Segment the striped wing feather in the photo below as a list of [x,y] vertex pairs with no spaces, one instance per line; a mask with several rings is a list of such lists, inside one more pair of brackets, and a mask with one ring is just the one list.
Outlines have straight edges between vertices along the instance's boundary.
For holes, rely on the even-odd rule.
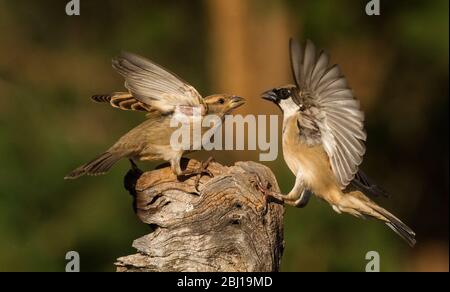
[[163,113],[169,113],[174,111],[177,106],[197,106],[203,103],[202,98],[195,88],[164,68],[149,60],[134,54],[124,52],[118,57],[113,60],[113,68],[117,70],[125,79],[125,86],[135,99]]

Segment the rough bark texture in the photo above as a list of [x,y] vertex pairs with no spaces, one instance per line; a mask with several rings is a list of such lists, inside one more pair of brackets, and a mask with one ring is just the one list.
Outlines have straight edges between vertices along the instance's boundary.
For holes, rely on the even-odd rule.
[[[119,272],[130,271],[278,271],[284,246],[283,235],[283,206],[272,202],[267,205],[263,195],[255,185],[255,176],[259,175],[261,182],[269,182],[272,189],[279,191],[275,177],[268,167],[252,162],[239,162],[229,168],[213,162],[207,168],[215,176],[202,175],[197,192],[194,186],[195,176],[183,181],[178,181],[168,166],[144,174],[133,181],[133,175],[127,174],[125,185],[135,197],[135,209],[138,216],[143,222],[152,226],[154,231],[134,241],[133,246],[139,253],[119,258],[115,264]],[[191,169],[199,167],[199,161],[189,160],[187,167]]]

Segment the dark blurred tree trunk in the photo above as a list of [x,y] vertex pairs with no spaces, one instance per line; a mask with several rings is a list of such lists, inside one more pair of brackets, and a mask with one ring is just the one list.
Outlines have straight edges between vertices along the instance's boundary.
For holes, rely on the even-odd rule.
[[[236,114],[263,114],[278,113],[276,108],[270,103],[259,98],[260,94],[264,91],[279,85],[293,82],[290,74],[288,44],[289,38],[294,35],[293,31],[298,27],[290,24],[291,19],[284,1],[232,0],[204,0],[208,17],[209,43],[210,43],[209,60],[211,92],[220,92],[236,94],[246,98],[246,105],[238,110]],[[218,159],[225,159],[232,155],[235,160],[258,160],[257,153],[249,151],[230,152],[215,154]]]
[[[275,2],[251,0],[206,0],[205,3],[207,7],[210,44],[210,61],[213,91],[232,91],[244,96],[252,96],[259,95],[268,86],[273,86],[286,83],[291,81],[289,66],[288,44],[289,38],[293,36],[294,26],[290,24],[290,18],[285,3],[281,1]],[[255,104],[256,99],[249,99],[250,106]]]
[[[269,182],[273,190],[279,191],[276,180],[269,168],[253,162],[238,162],[234,166],[226,167],[216,163],[211,163],[208,168],[215,177],[202,176],[198,193],[194,188],[195,177],[180,182],[168,167],[145,173],[135,183],[128,177],[126,184],[134,195],[137,215],[143,222],[153,227],[153,232],[134,241],[133,246],[138,250],[137,254],[119,258],[116,264],[118,271],[278,271],[284,246],[283,235],[283,217],[284,209],[282,205],[274,203],[267,204],[264,197],[255,185],[256,175],[264,182]],[[199,166],[199,162],[191,160],[188,167],[193,169]]]

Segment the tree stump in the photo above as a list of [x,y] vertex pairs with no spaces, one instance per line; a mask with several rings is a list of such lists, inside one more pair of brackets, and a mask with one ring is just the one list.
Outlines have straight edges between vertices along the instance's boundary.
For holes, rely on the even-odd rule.
[[[195,176],[182,181],[178,180],[168,165],[145,173],[133,180],[133,171],[129,171],[124,183],[134,197],[136,214],[141,221],[153,227],[153,232],[135,240],[133,246],[139,253],[119,258],[115,264],[118,271],[200,271],[278,271],[284,247],[283,234],[283,219],[284,209],[281,204],[266,201],[264,196],[255,185],[257,174],[262,182],[268,182],[272,190],[279,191],[275,177],[269,168],[254,162],[237,162],[234,166],[228,167],[212,161],[207,168],[214,176],[202,175],[197,191],[195,187]],[[194,160],[182,161],[188,169],[198,168],[200,163]]]

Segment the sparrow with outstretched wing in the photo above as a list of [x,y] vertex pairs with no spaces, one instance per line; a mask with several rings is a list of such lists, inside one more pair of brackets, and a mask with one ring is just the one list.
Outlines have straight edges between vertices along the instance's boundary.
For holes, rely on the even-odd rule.
[[411,245],[415,244],[415,233],[400,220],[368,198],[365,194],[383,195],[387,194],[372,182],[359,168],[365,151],[366,134],[364,130],[364,115],[357,100],[337,65],[330,66],[328,55],[323,51],[318,52],[311,41],[307,41],[303,49],[296,41],[290,40],[291,66],[295,84],[272,89],[262,94],[263,98],[272,101],[283,110],[283,124],[282,141],[284,158],[289,168],[296,176],[295,186],[286,196],[269,191],[259,183],[262,190],[267,194],[288,204],[300,207],[305,206],[312,194],[328,202],[337,213],[345,212],[358,217],[372,217],[384,222]]
[[[129,92],[119,92],[103,95],[93,95],[92,100],[99,102],[106,102],[117,108],[128,110],[147,112],[147,119],[124,135],[111,147],[105,152],[96,158],[72,171],[64,179],[74,179],[84,175],[98,175],[106,173],[117,161],[125,157],[133,161],[147,161],[164,160],[170,162],[173,173],[179,176],[195,174],[195,172],[182,170],[180,164],[181,157],[185,151],[172,146],[170,142],[172,134],[177,128],[171,127],[170,122],[174,116],[179,115],[190,118],[195,114],[200,113],[200,118],[209,115],[216,115],[222,118],[226,114],[240,106],[244,103],[244,99],[235,95],[221,94],[210,95],[204,98],[198,93],[196,89],[169,71],[151,61],[137,55],[129,53],[123,53],[112,61],[113,66],[125,79],[125,86]],[[197,172],[205,171],[205,164]]]

